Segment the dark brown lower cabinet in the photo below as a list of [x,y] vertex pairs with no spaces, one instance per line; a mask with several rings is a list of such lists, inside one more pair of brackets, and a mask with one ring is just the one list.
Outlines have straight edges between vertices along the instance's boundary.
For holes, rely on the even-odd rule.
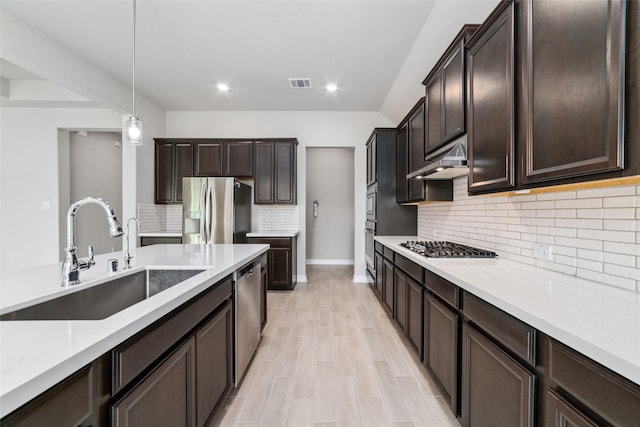
[[177,426],[195,426],[196,418],[196,387],[195,375],[196,349],[196,341],[193,337],[182,345],[160,364],[134,388],[112,407],[112,422],[114,427],[130,427],[147,425],[172,427]]
[[526,369],[477,330],[465,322],[462,327],[462,363],[461,370],[462,378],[461,401],[462,424],[469,427],[488,426],[518,426],[522,427],[534,425],[534,397],[535,375]]
[[383,281],[382,298],[383,306],[391,318],[393,317],[394,297],[394,267],[393,263],[386,259],[383,259]]
[[267,253],[268,275],[267,290],[293,290],[296,284],[297,241],[296,237],[248,237],[247,242],[251,244],[267,244],[271,246]]
[[425,291],[424,296],[424,354],[423,363],[436,379],[443,392],[443,396],[454,413],[458,414],[457,408],[458,390],[458,335],[459,315],[432,295]]
[[268,276],[268,265],[263,265],[261,271],[261,293],[262,297],[261,304],[261,331],[266,326],[267,320],[267,298]]
[[382,300],[383,284],[383,258],[382,254],[376,252],[374,256],[375,262],[376,274],[374,286],[374,290],[378,299]]
[[423,291],[422,286],[411,278],[407,276],[407,300],[406,304],[407,308],[407,321],[406,334],[419,356],[421,356],[422,342],[422,327],[423,323],[422,306],[422,297]]
[[546,399],[546,427],[597,427],[597,424],[591,421],[587,416],[583,414],[577,409],[554,391],[548,389]]
[[196,332],[196,385],[197,407],[197,427],[204,427],[232,385],[232,370],[233,366],[232,351],[233,347],[232,338],[232,328],[233,324],[231,304],[229,301],[224,308],[213,318]]
[[395,303],[395,310],[394,308],[396,322],[398,323],[406,336],[407,318],[407,276],[400,270],[396,268],[394,272]]
[[140,246],[147,246],[157,244],[182,244],[182,237],[163,237],[149,236],[140,237]]

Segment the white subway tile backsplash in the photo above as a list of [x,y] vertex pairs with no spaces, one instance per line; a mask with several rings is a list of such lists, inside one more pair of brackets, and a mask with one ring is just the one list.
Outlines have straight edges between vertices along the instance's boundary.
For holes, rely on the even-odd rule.
[[299,224],[299,205],[257,205],[258,213],[258,231],[297,231],[300,229]]
[[[465,177],[454,180],[454,202],[418,206],[418,234],[420,238],[431,239],[435,230],[439,239],[448,239],[497,251],[500,256],[519,262],[589,279],[608,285],[640,291],[640,196],[640,185],[550,193],[522,195],[512,197],[468,196],[466,181]],[[534,258],[533,243],[543,243],[553,247],[553,261]]]
[[182,205],[165,205],[146,203],[138,203],[138,210],[137,217],[140,223],[140,232],[173,232],[180,233],[182,230]]

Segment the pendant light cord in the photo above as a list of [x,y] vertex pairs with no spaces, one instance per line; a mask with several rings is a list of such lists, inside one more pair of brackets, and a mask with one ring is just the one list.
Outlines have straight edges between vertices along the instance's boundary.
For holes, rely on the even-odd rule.
[[133,57],[132,62],[133,66],[132,87],[133,91],[132,95],[133,101],[132,99],[133,109],[132,113],[135,117],[135,61],[136,53],[135,55],[136,47],[136,0],[133,0],[133,53]]

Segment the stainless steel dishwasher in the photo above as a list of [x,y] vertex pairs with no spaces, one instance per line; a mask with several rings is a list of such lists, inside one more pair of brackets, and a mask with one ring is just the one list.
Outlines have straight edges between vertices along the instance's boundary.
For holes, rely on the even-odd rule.
[[260,307],[261,289],[260,284],[261,276],[260,272],[261,268],[260,258],[257,258],[234,273],[234,295],[235,339],[235,354],[234,385],[238,387],[261,339],[261,330]]

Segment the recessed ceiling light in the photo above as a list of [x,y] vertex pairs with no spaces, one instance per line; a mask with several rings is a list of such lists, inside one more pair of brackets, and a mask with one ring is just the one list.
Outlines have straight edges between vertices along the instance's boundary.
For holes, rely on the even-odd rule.
[[332,83],[325,85],[326,90],[330,92],[335,92],[337,89],[337,85]]
[[223,83],[218,83],[216,87],[217,87],[218,90],[224,92],[229,91],[229,86],[227,84]]

